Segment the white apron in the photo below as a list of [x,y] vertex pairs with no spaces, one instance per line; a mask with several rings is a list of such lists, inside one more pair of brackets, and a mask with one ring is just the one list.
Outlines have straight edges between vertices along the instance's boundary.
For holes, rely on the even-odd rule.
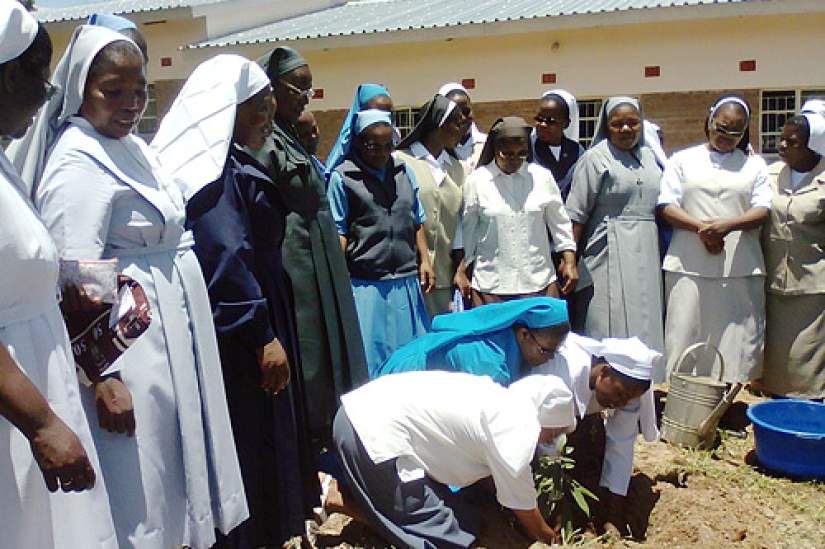
[[67,334],[57,302],[58,255],[53,243],[40,219],[18,189],[19,178],[4,154],[0,151],[0,261],[2,268],[0,288],[0,338],[22,370],[47,399],[54,412],[77,434],[95,470],[97,481],[92,490],[79,493],[48,492],[41,473],[33,458],[28,440],[6,418],[0,418],[0,529],[3,547],[11,549],[80,548],[116,548],[117,544],[108,503],[105,483],[78,392],[78,384]]
[[[141,283],[153,310],[151,327],[115,363],[133,398],[136,423],[135,438],[92,428],[107,481],[120,546],[159,549],[182,545],[205,549],[215,543],[215,527],[226,533],[249,517],[226,405],[210,303],[189,232],[184,234],[182,198],[174,185],[158,182],[147,159],[152,157],[144,143],[130,136],[119,141],[100,136],[84,119],[74,118],[53,150],[38,191],[38,207],[66,259],[118,258],[120,271]],[[95,414],[92,391],[85,391],[84,400],[90,415]],[[102,186],[110,186],[111,200],[97,197]]]

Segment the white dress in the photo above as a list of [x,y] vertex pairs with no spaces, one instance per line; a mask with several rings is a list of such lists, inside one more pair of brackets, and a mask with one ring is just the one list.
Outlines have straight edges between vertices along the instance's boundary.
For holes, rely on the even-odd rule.
[[97,482],[92,490],[79,493],[47,492],[42,474],[33,458],[28,440],[5,418],[0,418],[0,546],[11,549],[50,548],[117,548],[105,486],[86,417],[81,404],[71,349],[57,301],[58,257],[53,243],[42,223],[28,201],[18,190],[18,177],[4,154],[0,151],[0,262],[2,269],[0,288],[0,338],[23,371],[47,399],[54,412],[77,434],[97,474]]
[[[65,259],[118,258],[120,271],[135,279],[144,288],[152,309],[151,327],[114,363],[133,398],[136,423],[135,438],[111,433],[91,425],[107,484],[120,547],[165,548],[183,545],[204,549],[215,542],[214,528],[227,532],[247,518],[248,513],[228,415],[209,300],[197,259],[191,249],[191,236],[184,232],[182,198],[175,185],[158,181],[147,159],[153,158],[144,143],[131,135],[117,141],[100,135],[82,118],[74,117],[52,150],[35,202],[60,251]],[[91,391],[82,391],[90,417],[97,417]]]
[[[672,371],[684,349],[697,342],[709,342],[718,348],[725,360],[724,381],[729,383],[753,380],[761,377],[765,331],[765,264],[759,240],[760,228],[732,232],[725,237],[723,251],[713,256],[705,248],[696,233],[676,227],[663,265],[667,300],[665,331],[665,346],[668,372]],[[659,205],[675,204],[697,219],[723,219],[737,217],[755,207],[771,208],[772,193],[764,160],[756,155],[747,155],[737,149],[729,153],[711,151],[703,144],[680,151],[672,156],[663,175]],[[702,360],[697,373],[707,374],[712,360]]]

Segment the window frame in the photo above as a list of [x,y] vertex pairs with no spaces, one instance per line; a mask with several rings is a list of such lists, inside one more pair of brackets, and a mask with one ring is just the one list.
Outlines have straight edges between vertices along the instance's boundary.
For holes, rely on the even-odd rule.
[[[159,121],[157,99],[157,90],[154,82],[147,85],[146,96],[147,100],[145,109],[136,127],[136,132],[148,141],[158,131]],[[147,123],[151,125],[149,131],[144,131],[143,125]]]
[[[768,135],[781,135],[781,127],[778,131],[771,131],[766,134],[765,123],[765,115],[774,114],[786,113],[786,119],[799,114],[805,100],[812,98],[819,97],[825,99],[825,87],[821,88],[801,88],[797,87],[793,88],[772,88],[760,89],[759,94],[759,110],[758,139],[759,153],[769,158],[778,159],[778,154],[776,150],[772,150],[766,151],[764,147],[764,138]],[[782,111],[772,110],[766,110],[764,107],[764,93],[778,93],[780,92],[793,93],[794,101],[794,108],[793,112],[789,110]]]
[[[588,98],[577,99],[577,104],[579,120],[579,143],[584,149],[588,149],[591,145],[592,141],[595,136],[595,130],[598,124],[599,117],[606,98],[602,97],[590,97]],[[596,104],[594,116],[582,117],[582,105]],[[593,121],[593,135],[585,138],[582,129],[582,123]]]
[[[393,123],[402,140],[413,130],[420,119],[421,114],[421,110],[419,107],[411,106],[402,106],[400,107],[394,107],[392,114]],[[399,124],[399,115],[407,116],[411,125],[405,124],[403,125]]]

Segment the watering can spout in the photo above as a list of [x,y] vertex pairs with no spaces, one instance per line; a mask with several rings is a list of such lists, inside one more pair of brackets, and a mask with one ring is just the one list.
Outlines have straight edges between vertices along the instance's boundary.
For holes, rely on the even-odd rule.
[[720,401],[710,414],[699,426],[697,430],[699,438],[705,440],[710,439],[711,431],[715,430],[720,419],[732,404],[742,387],[742,383],[736,383],[728,390]]

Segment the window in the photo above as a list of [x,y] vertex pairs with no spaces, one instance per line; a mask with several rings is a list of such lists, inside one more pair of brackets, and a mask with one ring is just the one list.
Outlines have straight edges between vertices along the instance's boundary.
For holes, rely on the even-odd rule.
[[155,85],[150,83],[147,87],[147,104],[143,116],[138,124],[138,133],[145,138],[147,138],[147,140],[157,132],[158,126],[158,117]]
[[806,100],[814,98],[825,98],[825,90],[782,90],[778,91],[762,91],[761,98],[760,138],[761,154],[776,155],[779,138],[786,120],[797,114]]
[[596,126],[602,105],[602,99],[596,99],[594,100],[586,100],[578,101],[579,121],[579,142],[585,149],[589,147],[594,137]]
[[418,108],[410,107],[403,107],[393,110],[394,123],[400,134],[403,139],[411,132],[420,119],[420,113]]

